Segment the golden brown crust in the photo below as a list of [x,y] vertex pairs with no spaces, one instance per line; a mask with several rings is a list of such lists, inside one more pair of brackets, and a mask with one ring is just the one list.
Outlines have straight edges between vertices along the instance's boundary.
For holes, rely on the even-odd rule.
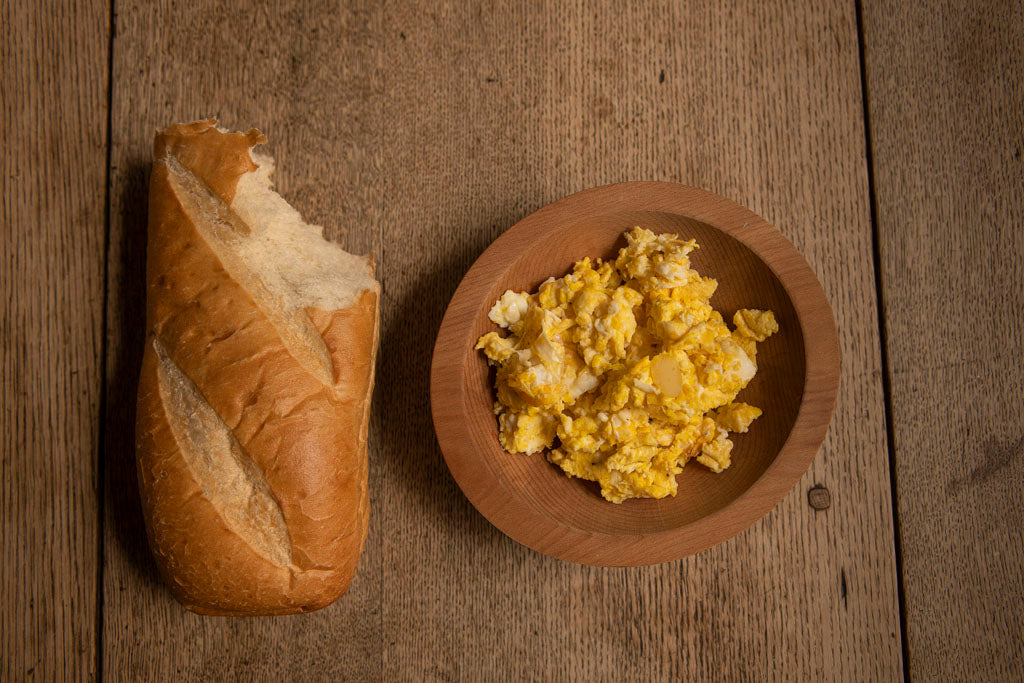
[[[342,595],[353,578],[366,534],[368,521],[366,439],[377,337],[379,292],[365,290],[353,306],[339,311],[307,310],[310,320],[323,337],[334,367],[334,386],[326,386],[291,355],[276,330],[242,285],[232,279],[190,219],[170,184],[168,164],[161,162],[170,153],[229,205],[241,174],[255,170],[248,148],[264,139],[259,132],[225,134],[208,121],[173,126],[157,135],[150,191],[150,217],[147,265],[147,338],[138,396],[137,446],[139,481],[150,542],[159,566],[176,598],[192,610],[204,614],[289,614],[322,608]],[[170,360],[192,383],[262,473],[283,516],[291,546],[289,565],[281,566],[224,520],[217,505],[245,505],[245,500],[211,500],[176,440],[167,411],[173,409],[161,392],[154,338],[159,339]]]
[[237,132],[222,132],[216,128],[216,119],[180,124],[174,124],[157,134],[154,141],[154,160],[172,155],[204,182],[229,205],[233,200],[238,180],[244,173],[254,171],[257,167],[250,156],[250,150],[253,146],[266,143],[266,138],[260,131],[253,129],[245,133]]

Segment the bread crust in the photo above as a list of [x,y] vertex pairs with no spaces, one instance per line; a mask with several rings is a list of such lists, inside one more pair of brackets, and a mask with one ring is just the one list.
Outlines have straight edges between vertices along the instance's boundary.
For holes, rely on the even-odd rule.
[[[156,561],[174,596],[193,612],[214,615],[264,615],[308,612],[329,605],[346,591],[355,573],[368,528],[367,431],[378,335],[379,286],[361,292],[350,307],[333,311],[309,308],[305,312],[325,343],[334,369],[332,385],[309,373],[283,343],[278,330],[245,286],[232,278],[196,223],[172,180],[171,155],[222,201],[221,211],[228,211],[241,175],[256,170],[249,148],[266,140],[260,132],[228,133],[216,129],[214,120],[172,126],[156,136],[151,180],[147,266],[147,334],[138,393],[137,456],[139,484],[148,535]],[[195,386],[194,398],[211,417],[214,428],[191,432],[186,413],[197,413],[174,402],[167,383],[182,375]],[[261,510],[284,520],[284,541],[256,533],[268,523]],[[219,444],[231,442],[235,459],[196,446],[207,442]]]

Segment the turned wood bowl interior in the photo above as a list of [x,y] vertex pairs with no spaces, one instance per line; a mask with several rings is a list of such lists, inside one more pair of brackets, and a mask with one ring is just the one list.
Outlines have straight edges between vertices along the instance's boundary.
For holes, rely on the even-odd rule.
[[[679,558],[724,540],[760,518],[792,488],[819,448],[830,420],[838,381],[838,346],[832,315],[819,284],[804,260],[780,233],[748,210],[702,190],[664,183],[626,183],[583,192],[539,210],[506,232],[477,260],[454,295],[439,332],[432,369],[432,406],[439,442],[453,476],[474,505],[506,534],[535,549],[568,560],[603,565],[647,564]],[[719,281],[712,303],[732,329],[731,316],[739,308],[771,309],[781,330],[758,346],[757,375],[737,398],[764,410],[746,434],[735,434],[731,468],[718,475],[692,460],[678,477],[678,495],[662,499],[633,499],[616,505],[603,500],[596,483],[568,477],[542,455],[507,454],[499,445],[494,412],[494,371],[473,347],[481,334],[498,329],[486,316],[492,304],[506,289],[533,291],[548,277],[561,277],[583,256],[613,259],[625,242],[622,233],[638,225],[658,233],[671,232],[699,243],[690,260],[698,271]]]

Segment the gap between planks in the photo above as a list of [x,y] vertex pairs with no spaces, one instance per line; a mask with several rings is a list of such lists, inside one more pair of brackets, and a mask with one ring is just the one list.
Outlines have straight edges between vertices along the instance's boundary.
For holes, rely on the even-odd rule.
[[116,36],[116,13],[114,0],[109,0],[108,7],[107,98],[105,153],[106,160],[105,181],[102,284],[103,311],[101,317],[100,372],[100,397],[98,446],[96,474],[98,529],[97,533],[96,564],[95,627],[96,648],[94,670],[96,679],[103,681],[104,631],[104,572],[106,475],[104,454],[106,443],[108,372],[107,357],[109,337],[108,332],[108,319],[110,288],[109,283],[109,272],[112,201],[112,145],[114,48]]
[[910,680],[906,600],[903,573],[902,552],[895,459],[895,443],[892,419],[892,396],[885,305],[884,307],[882,264],[871,131],[862,0],[855,0],[855,12],[857,27],[859,67],[863,113],[865,161],[867,177],[873,264],[878,324],[886,442],[888,461],[893,529],[893,544],[896,573],[900,629],[900,649],[904,682]]

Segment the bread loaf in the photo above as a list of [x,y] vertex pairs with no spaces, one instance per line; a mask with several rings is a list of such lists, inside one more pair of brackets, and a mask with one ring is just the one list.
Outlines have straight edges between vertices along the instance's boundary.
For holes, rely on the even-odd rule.
[[368,515],[366,442],[378,331],[379,287],[371,258],[352,255],[322,238],[321,228],[307,224],[271,187],[272,159],[252,149],[266,140],[258,130],[238,134],[218,129],[215,120],[174,125],[156,135],[151,181],[147,267],[147,332],[138,394],[137,467],[148,536],[159,567],[174,596],[195,613],[222,615],[289,614],[319,609],[340,597],[352,581],[366,536]]

